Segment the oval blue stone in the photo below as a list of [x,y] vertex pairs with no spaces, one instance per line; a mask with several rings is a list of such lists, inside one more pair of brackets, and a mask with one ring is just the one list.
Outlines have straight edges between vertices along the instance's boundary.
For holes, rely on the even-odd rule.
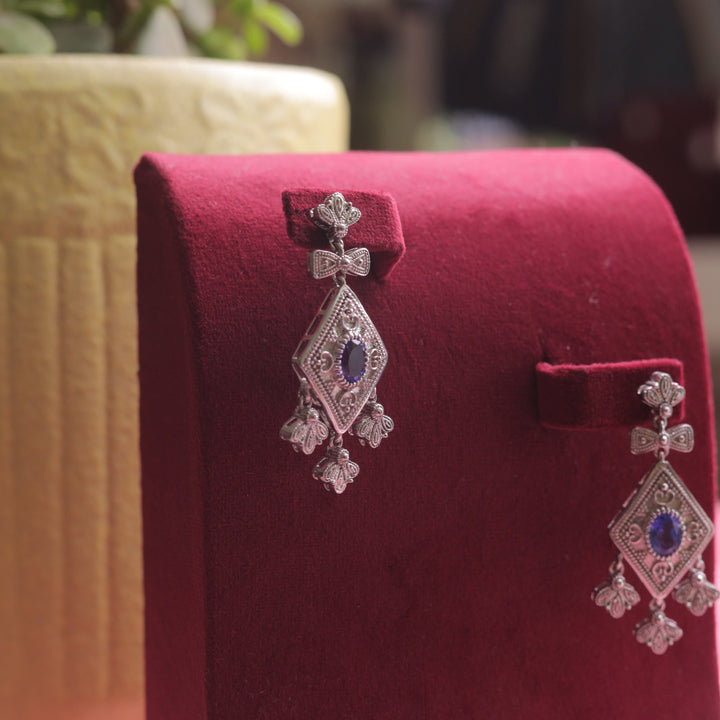
[[340,369],[342,376],[346,382],[353,384],[358,382],[365,372],[366,356],[364,343],[357,339],[351,339],[345,345],[342,352],[340,360]]
[[655,517],[649,526],[648,537],[651,547],[654,553],[659,556],[664,557],[670,556],[678,550],[682,541],[683,533],[683,527],[681,521],[675,514],[668,512],[662,512]]

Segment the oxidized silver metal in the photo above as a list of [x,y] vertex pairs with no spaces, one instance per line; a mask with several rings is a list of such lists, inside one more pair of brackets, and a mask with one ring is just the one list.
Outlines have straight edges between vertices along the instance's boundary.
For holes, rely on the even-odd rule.
[[340,255],[336,253],[322,250],[316,250],[308,254],[308,271],[314,279],[322,279],[339,272],[345,272],[360,276],[366,276],[370,269],[370,254],[366,248],[357,248]]
[[388,353],[376,328],[359,299],[346,283],[346,275],[366,276],[370,269],[370,254],[366,248],[344,249],[344,239],[350,226],[360,219],[361,213],[339,193],[334,193],[309,212],[310,219],[326,232],[332,250],[314,250],[308,254],[308,272],[315,280],[332,276],[335,286],[329,292],[301,340],[292,358],[292,365],[300,380],[299,400],[294,415],[281,427],[280,436],[291,443],[295,451],[311,454],[317,446],[330,436],[327,454],[313,467],[313,476],[322,482],[325,489],[341,494],[359,473],[359,466],[350,459],[349,452],[343,448],[344,433],[356,434],[360,443],[376,448],[395,426],[377,400],[376,386],[388,360]]
[[640,601],[640,596],[632,585],[628,583],[623,574],[624,568],[622,557],[619,553],[617,558],[610,567],[608,579],[595,589],[593,596],[594,601],[599,605],[605,607],[612,617],[618,619],[624,615],[625,611],[630,609]]
[[[296,372],[301,379],[306,379],[323,408],[336,432],[343,435],[350,428],[370,397],[387,363],[388,355],[382,340],[359,299],[347,285],[332,289],[293,355],[292,362]],[[340,365],[342,352],[348,342],[354,339],[359,340],[365,348],[366,364],[364,373],[357,382],[349,383],[343,376]]]
[[667,460],[670,451],[691,452],[695,443],[691,425],[683,424],[668,429],[667,424],[675,406],[684,399],[685,390],[667,374],[657,372],[637,390],[645,403],[651,407],[655,430],[636,426],[631,433],[631,452],[636,455],[652,451],[658,459],[609,525],[610,536],[619,551],[617,559],[611,566],[608,578],[594,590],[592,598],[597,605],[605,607],[612,617],[619,618],[640,600],[639,593],[625,580],[623,558],[632,569],[653,597],[648,617],[636,626],[634,634],[638,642],[648,645],[653,652],[661,654],[684,634],[677,623],[665,614],[665,598],[670,595],[696,615],[701,615],[720,597],[720,593],[706,578],[701,554],[711,540],[714,530],[710,519]]
[[[653,597],[663,599],[669,594],[683,575],[695,562],[712,539],[713,525],[710,519],[671,466],[666,460],[660,460],[654,465],[610,526],[610,537]],[[678,518],[682,538],[676,551],[665,555],[659,555],[654,551],[650,541],[648,529],[656,518],[664,514]]]

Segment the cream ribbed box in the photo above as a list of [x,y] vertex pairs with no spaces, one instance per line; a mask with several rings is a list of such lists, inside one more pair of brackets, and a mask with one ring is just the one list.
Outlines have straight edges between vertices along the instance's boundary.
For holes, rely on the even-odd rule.
[[345,92],[336,77],[310,69],[202,60],[169,60],[108,56],[5,57],[0,57],[0,643],[0,717],[37,718],[142,717],[142,595],[135,278],[135,203],[131,172],[142,152],[201,153],[320,152],[345,150],[348,136],[348,110]]

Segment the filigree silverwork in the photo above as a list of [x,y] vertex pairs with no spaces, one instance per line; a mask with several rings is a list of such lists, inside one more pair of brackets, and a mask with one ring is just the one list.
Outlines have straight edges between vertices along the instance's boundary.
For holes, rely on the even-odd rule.
[[670,451],[691,452],[694,445],[693,428],[688,424],[666,427],[674,409],[683,399],[686,391],[666,373],[655,372],[638,390],[643,402],[651,408],[654,428],[636,427],[631,432],[631,450],[633,454],[654,453],[657,460],[610,524],[609,534],[618,551],[617,557],[610,567],[608,578],[595,589],[592,595],[593,602],[607,610],[612,617],[619,618],[640,601],[640,595],[625,579],[623,559],[631,567],[652,596],[649,615],[634,628],[634,635],[637,641],[648,646],[655,654],[662,654],[684,634],[679,625],[665,614],[665,598],[670,595],[697,616],[701,615],[720,597],[720,593],[707,579],[701,554],[710,542],[715,528],[710,519],[667,460]]
[[366,248],[344,249],[344,241],[349,227],[360,219],[361,212],[337,192],[326,198],[323,203],[309,211],[309,218],[326,233],[332,250],[312,250],[308,256],[308,272],[315,280],[333,276],[334,286],[327,295],[292,357],[292,365],[300,380],[297,408],[280,430],[280,436],[291,443],[294,450],[309,455],[329,437],[327,453],[313,468],[312,476],[321,481],[325,489],[341,494],[359,473],[359,466],[351,460],[348,450],[343,447],[344,433],[356,435],[360,443],[376,448],[395,426],[377,399],[376,386],[387,363],[388,354],[378,332],[359,299],[346,283],[346,275],[366,276],[370,269],[370,254]]

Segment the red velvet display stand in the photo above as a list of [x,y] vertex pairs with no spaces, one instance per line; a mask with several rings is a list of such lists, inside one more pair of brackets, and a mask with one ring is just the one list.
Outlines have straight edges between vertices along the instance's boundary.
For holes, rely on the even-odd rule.
[[[644,597],[642,604],[616,621],[589,599],[616,554],[605,528],[654,460],[629,453],[629,427],[650,417],[634,391],[655,369],[667,370],[686,384],[685,419],[695,427],[696,451],[670,460],[708,512],[714,507],[714,463],[709,377],[696,291],[680,230],[662,194],[638,169],[607,151],[573,150],[451,154],[354,154],[334,156],[191,157],[148,155],[138,166],[140,361],[149,720],[414,720],[662,718],[704,720],[720,716],[714,613],[697,618],[669,599],[668,611],[686,635],[662,657],[634,641],[631,629],[647,614],[648,593],[629,569],[628,576]],[[370,248],[378,274],[349,280],[381,334],[391,357],[377,392],[397,428],[376,450],[345,441],[361,473],[342,495],[324,491],[310,471],[320,456],[297,455],[278,435],[296,403],[297,382],[289,358],[331,284],[305,275],[305,247],[323,240],[299,206],[339,189],[365,213],[345,243]],[[714,577],[712,551],[706,552],[709,576]]]

